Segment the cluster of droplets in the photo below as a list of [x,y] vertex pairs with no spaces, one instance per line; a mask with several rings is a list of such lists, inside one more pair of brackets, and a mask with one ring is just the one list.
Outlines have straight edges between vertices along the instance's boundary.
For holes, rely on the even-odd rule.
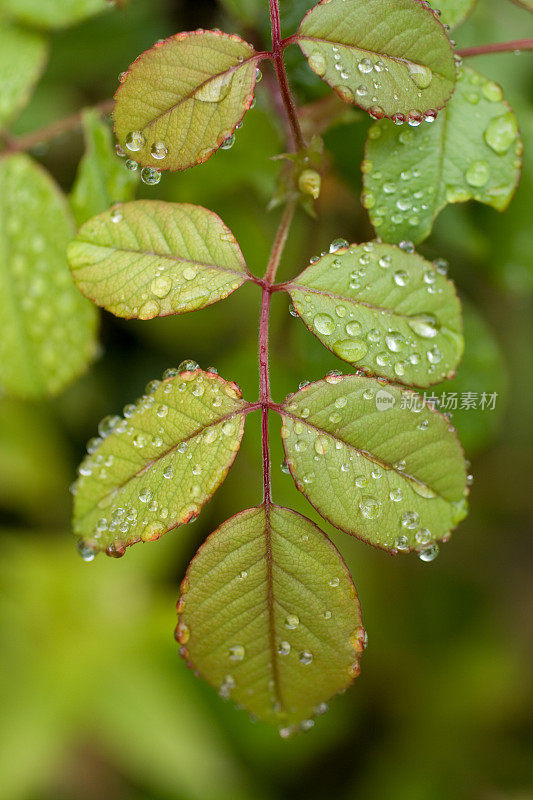
[[[425,563],[435,559],[439,551],[435,535],[424,525],[424,501],[434,500],[438,496],[431,487],[409,475],[406,459],[399,459],[392,465],[375,461],[370,454],[344,443],[340,437],[317,432],[315,428],[304,423],[311,411],[299,402],[293,401],[286,409],[300,418],[283,424],[282,438],[291,442],[286,442],[287,461],[283,466],[290,465],[297,477],[297,486],[303,491],[316,480],[316,475],[322,475],[325,469],[320,460],[326,455],[328,459],[327,470],[331,480],[333,464],[337,462],[342,481],[343,490],[353,498],[354,509],[363,520],[374,521],[386,517],[396,517],[398,534],[393,532],[382,540],[392,552],[415,551]],[[343,414],[349,409],[348,398],[340,392],[331,403],[328,421],[339,431],[351,418]],[[426,407],[422,404],[410,407],[413,413],[421,416],[415,426],[418,436],[431,429],[429,420],[421,414]],[[451,504],[450,527],[454,527],[465,516],[466,500]],[[362,389],[362,398],[375,408],[377,393],[373,387]],[[438,535],[442,541],[447,541],[450,534]]]
[[[179,409],[185,406],[190,417],[195,406],[202,419],[211,408],[219,417],[233,408],[232,401],[241,395],[235,385],[221,381],[213,367],[204,373],[193,360],[187,359],[176,368],[166,369],[161,380],[153,380],[147,385],[145,394],[136,401],[124,407],[122,416],[109,414],[98,425],[98,437],[94,437],[87,443],[87,455],[80,465],[78,482],[73,486],[73,493],[77,492],[79,482],[89,479],[98,485],[97,515],[90,536],[79,544],[80,556],[89,561],[98,551],[105,550],[108,555],[124,555],[126,542],[155,540],[169,529],[183,523],[194,521],[207,497],[201,479],[206,450],[215,446],[223,453],[234,453],[238,446],[237,422],[231,418],[192,431],[176,444],[167,439],[168,418],[180,419]],[[111,469],[115,462],[138,462],[142,464],[150,462],[150,470],[142,469],[117,489]],[[174,477],[180,484],[180,494],[177,499],[173,493]],[[106,446],[106,440],[113,434],[113,446]],[[172,496],[172,509],[167,503]]]
[[[349,49],[338,45],[332,45],[333,60],[328,60],[323,51],[315,51],[308,58],[309,63],[314,72],[328,81],[345,102],[355,103],[367,109],[372,118],[379,119],[385,117],[385,111],[379,104],[379,97],[381,90],[388,93],[391,89],[394,101],[401,102],[400,94],[412,95],[412,85],[406,83],[402,88],[398,88],[396,71],[404,68],[415,87],[417,99],[422,100],[422,91],[429,88],[433,80],[433,72],[429,67],[406,59],[397,59],[393,62],[366,56],[354,60]],[[423,113],[415,108],[407,114],[397,113],[392,117],[397,125],[406,122],[415,127],[424,122],[433,122],[438,114],[435,109],[429,109]]]
[[[125,315],[147,320],[170,313],[180,313],[185,309],[190,310],[207,304],[226,295],[239,287],[240,282],[231,272],[223,273],[214,286],[211,271],[185,259],[178,262],[168,259],[162,259],[152,265],[152,278],[146,287],[136,297],[138,304],[131,304],[125,290],[117,302],[122,303],[121,309]],[[118,204],[109,210],[109,220],[116,225],[123,223],[128,226],[130,222],[124,212],[122,206]],[[230,231],[224,227],[220,234],[220,241],[234,242],[233,236]]]
[[[352,363],[364,360],[374,364],[376,371],[404,380],[419,364],[423,370],[443,378],[446,374],[444,354],[435,340],[442,328],[437,314],[425,311],[398,318],[396,325],[390,324],[391,315],[382,313],[378,309],[368,310],[361,306],[355,307],[349,301],[349,297],[372,304],[375,287],[383,291],[384,279],[390,281],[393,290],[405,288],[407,294],[422,288],[429,295],[442,294],[446,264],[440,260],[422,269],[419,260],[408,263],[402,256],[400,268],[394,267],[395,255],[392,246],[384,248],[371,242],[364,245],[351,247],[343,240],[335,240],[330,247],[330,254],[340,254],[331,261],[331,269],[336,273],[336,292],[346,295],[347,302],[336,300],[331,311],[324,311],[321,293],[316,294],[311,290],[303,291],[303,297],[295,299],[296,308],[312,331],[324,339],[332,351],[341,358]],[[414,253],[414,247],[410,241],[402,241],[399,247],[405,253]],[[320,259],[314,258],[310,263],[315,263]]]
[[[362,169],[365,176],[365,190],[362,195],[362,203],[369,211],[374,225],[378,228],[386,222],[403,229],[407,227],[415,228],[424,222],[442,202],[443,198],[437,193],[434,181],[428,181],[423,168],[410,166],[417,160],[422,163],[427,152],[427,143],[424,137],[417,137],[413,131],[403,131],[397,135],[393,134],[387,126],[378,124],[370,128],[368,156],[363,162]],[[502,105],[503,93],[499,85],[472,71],[461,70],[453,103],[465,101],[470,106],[476,107],[482,102],[490,109],[491,105],[500,104],[480,133],[487,148],[487,154],[485,158],[478,152],[475,157],[464,164],[463,180],[461,184],[448,184],[443,191],[447,202],[461,202],[472,198],[502,202],[513,190],[516,178],[515,171],[519,169],[522,147],[515,115]],[[383,135],[387,136],[392,146],[390,157],[400,168],[399,180],[386,179],[382,172],[374,169],[372,140],[380,139]],[[512,170],[508,171],[508,182],[501,183],[501,170],[493,161],[494,155],[504,158],[512,148]],[[388,196],[380,203],[378,198],[381,193]],[[415,159],[416,152],[420,154],[420,159]],[[401,123],[404,119],[394,120]]]

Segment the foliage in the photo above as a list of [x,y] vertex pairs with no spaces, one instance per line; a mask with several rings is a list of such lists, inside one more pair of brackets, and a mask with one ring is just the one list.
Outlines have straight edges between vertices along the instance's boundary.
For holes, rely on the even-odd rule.
[[[278,725],[283,736],[310,728],[331,696],[346,688],[359,671],[359,658],[366,643],[357,597],[348,569],[327,536],[310,520],[273,502],[269,426],[273,414],[280,419],[285,468],[324,521],[391,554],[414,551],[428,563],[466,514],[467,466],[451,420],[409,387],[427,388],[455,375],[464,347],[460,302],[440,258],[415,254],[413,242],[423,242],[444,205],[473,199],[501,211],[507,207],[518,184],[522,146],[517,119],[496,83],[462,64],[446,32],[471,13],[473,2],[442,2],[441,17],[420,0],[328,0],[307,10],[296,32],[281,40],[278,2],[271,2],[272,51],[259,50],[237,35],[205,30],[175,34],[142,53],[121,76],[113,113],[117,150],[97,109],[82,114],[86,148],[69,201],[80,229],[75,236],[69,207],[60,189],[8,134],[0,157],[0,176],[10,204],[2,203],[0,283],[1,311],[0,381],[9,394],[33,398],[57,393],[86,367],[95,354],[95,310],[86,297],[118,317],[149,320],[203,309],[237,292],[237,318],[247,318],[240,292],[255,290],[261,298],[258,401],[243,400],[238,385],[188,359],[147,385],[146,393],[120,415],[105,416],[80,466],[74,493],[74,529],[83,559],[91,560],[101,551],[117,558],[132,544],[154,541],[170,530],[194,520],[223,481],[239,450],[247,416],[260,416],[264,500],[218,525],[191,563],[181,589],[176,633],[182,656],[210,683],[261,719]],[[284,208],[263,278],[253,273],[261,246],[255,233],[241,249],[231,230],[215,212],[177,198],[133,200],[139,171],[145,186],[158,185],[162,171],[183,171],[231,148],[254,96],[262,62],[272,62],[279,86],[267,81],[273,107],[281,107],[288,137],[274,200]],[[369,126],[363,164],[363,201],[380,241],[352,246],[332,230],[330,247],[293,278],[275,283],[294,213],[300,206],[314,216],[321,211],[321,188],[330,168],[320,135],[345,120],[334,106],[314,106],[307,118],[293,103],[284,62],[285,49],[297,43],[312,70],[344,100],[377,121]],[[270,391],[268,326],[272,296],[286,293],[295,313],[326,348],[357,371],[345,376],[335,370],[276,403]],[[11,63],[0,64],[0,83],[9,84],[3,123],[23,107],[43,65],[43,40],[9,23],[0,32],[22,65],[13,81]],[[16,19],[43,28],[61,27],[103,10],[105,3],[2,2],[0,7]],[[249,25],[258,20],[255,4],[230,2],[227,7]],[[233,217],[246,202],[238,182]],[[497,364],[497,348],[475,349]],[[239,174],[256,171],[252,152]],[[486,343],[483,323],[473,323],[476,335]],[[182,183],[194,193],[196,177]]]

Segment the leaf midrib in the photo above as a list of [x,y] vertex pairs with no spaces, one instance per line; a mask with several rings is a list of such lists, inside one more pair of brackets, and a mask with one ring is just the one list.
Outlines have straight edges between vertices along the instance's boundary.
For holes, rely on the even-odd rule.
[[[244,280],[251,280],[247,272],[234,269],[215,264],[211,264],[171,254],[161,253],[151,250],[138,249],[123,247],[117,247],[110,245],[102,245],[90,240],[79,237],[74,241],[84,244],[110,251],[110,255],[106,255],[105,258],[109,258],[118,253],[125,253],[171,260],[180,263],[193,265],[203,269],[210,269],[216,271],[226,272],[240,277]],[[88,267],[85,264],[80,267],[76,267],[75,271]],[[96,262],[90,266],[94,266],[102,262]]]
[[[344,47],[350,50],[358,50],[369,55],[378,56],[395,62],[401,64],[407,68],[406,61],[411,61],[411,63],[421,64],[421,62],[415,62],[405,58],[388,54],[375,50],[370,50],[354,44],[348,44],[341,42],[320,37],[303,35],[298,33],[290,40],[296,43],[302,40],[313,42],[318,42],[329,45],[334,46]],[[432,73],[443,81],[453,85],[453,81],[426,64],[421,65],[430,68]]]

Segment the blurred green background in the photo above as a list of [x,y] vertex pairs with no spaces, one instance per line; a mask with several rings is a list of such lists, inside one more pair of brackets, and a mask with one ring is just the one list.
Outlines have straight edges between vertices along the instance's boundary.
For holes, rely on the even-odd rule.
[[[244,444],[224,485],[197,520],[154,543],[132,547],[120,562],[102,557],[87,565],[78,558],[69,529],[69,483],[101,416],[117,412],[166,368],[190,357],[238,382],[249,399],[257,395],[256,341],[259,292],[247,285],[226,301],[189,316],[130,323],[102,315],[100,359],[85,376],[51,403],[27,403],[0,397],[0,645],[0,797],[4,800],[313,800],[319,798],[390,800],[530,800],[533,796],[532,707],[533,584],[531,580],[533,377],[531,366],[533,285],[533,53],[487,56],[475,60],[475,67],[500,83],[518,116],[526,146],[522,185],[505,216],[476,204],[448,207],[438,218],[433,235],[418,249],[430,258],[445,257],[465,304],[467,350],[454,387],[456,391],[499,392],[495,411],[460,411],[454,417],[474,473],[470,515],[434,563],[424,564],[414,557],[391,558],[337,532],[319,519],[279,467],[282,457],[277,435],[273,435],[274,498],[318,521],[346,557],[359,593],[370,642],[356,683],[308,732],[288,741],[228,703],[186,669],[172,637],[178,588],[189,560],[206,535],[230,515],[261,500],[258,418],[249,416]],[[157,39],[200,26],[239,32],[259,44],[268,22],[267,0],[132,0],[124,11],[113,10],[52,36],[51,60],[32,102],[16,125],[16,133],[28,132],[114,93],[120,71]],[[139,196],[200,203],[219,213],[236,235],[251,269],[261,275],[280,213],[265,211],[274,190],[282,134],[262,85],[231,150],[218,152],[205,166],[163,178],[158,187],[139,187]],[[360,242],[374,235],[359,201],[362,146],[369,119],[355,111],[325,135],[329,164],[316,222],[299,212],[279,276],[291,276],[338,236]],[[272,322],[272,387],[275,400],[333,368],[344,368],[289,314],[286,298],[275,295]],[[532,15],[505,0],[480,0],[471,18],[454,33],[459,46],[523,37]],[[81,134],[69,133],[35,152],[68,192],[83,148]],[[287,55],[292,81],[301,104],[323,96],[327,89],[307,68],[294,48]],[[288,36],[312,2],[280,0]]]

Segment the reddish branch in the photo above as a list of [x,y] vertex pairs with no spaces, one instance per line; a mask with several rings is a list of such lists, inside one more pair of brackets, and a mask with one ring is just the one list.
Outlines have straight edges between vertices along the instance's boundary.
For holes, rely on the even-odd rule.
[[[82,111],[80,110],[71,115],[33,132],[17,137],[11,137],[4,132],[2,134],[5,144],[4,154],[28,150],[43,142],[47,141],[80,126],[82,119]],[[114,103],[113,99],[109,98],[96,104],[93,108],[103,114],[112,111]]]
[[515,40],[507,42],[495,43],[484,45],[469,47],[458,50],[456,53],[462,57],[468,57],[503,52],[518,52],[522,51],[533,50],[533,39],[525,39],[523,40]]

